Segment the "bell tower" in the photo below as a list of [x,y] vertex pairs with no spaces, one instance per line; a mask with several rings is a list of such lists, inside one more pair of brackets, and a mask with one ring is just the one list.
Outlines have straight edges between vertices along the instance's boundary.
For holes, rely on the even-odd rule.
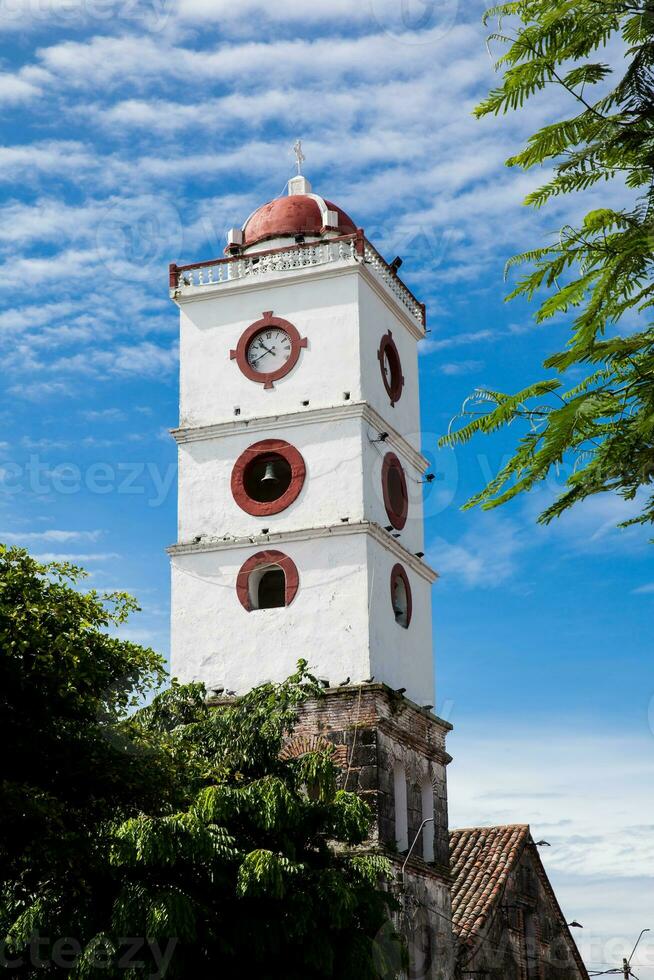
[[180,369],[181,379],[180,425],[174,434],[179,447],[179,543],[171,549],[173,577],[172,668],[181,680],[202,679],[210,687],[242,692],[261,682],[286,678],[301,656],[330,684],[357,683],[373,676],[421,703],[434,701],[430,593],[435,574],[423,560],[422,481],[428,463],[420,452],[417,346],[425,331],[424,309],[343,210],[313,193],[305,177],[291,179],[288,195],[259,209],[230,235],[225,259],[171,269],[171,294],[181,311]]
[[429,921],[439,956],[420,976],[450,978],[450,949],[445,735],[450,726],[431,714],[434,692],[430,589],[437,575],[424,560],[422,497],[427,461],[421,454],[417,346],[425,334],[425,308],[398,277],[397,264],[388,264],[343,209],[314,193],[308,180],[300,174],[289,181],[288,194],[261,207],[229,235],[224,258],[170,268],[170,295],[180,310],[180,424],[173,434],[179,447],[179,542],[169,549],[172,565],[172,673],[182,681],[201,680],[214,692],[241,693],[260,683],[287,678],[301,657],[325,683],[327,697],[304,712],[296,736],[286,751],[298,753],[326,738],[342,756],[347,787],[367,795],[376,815],[374,842],[391,853],[418,906],[438,910]]

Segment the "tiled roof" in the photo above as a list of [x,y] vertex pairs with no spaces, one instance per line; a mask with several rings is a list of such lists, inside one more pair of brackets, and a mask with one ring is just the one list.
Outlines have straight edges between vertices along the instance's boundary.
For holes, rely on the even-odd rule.
[[502,895],[508,875],[514,867],[530,835],[529,825],[510,825],[494,827],[480,827],[455,830],[450,833],[450,861],[452,878],[452,916],[454,931],[459,942],[464,942],[479,932],[484,926],[490,913]]

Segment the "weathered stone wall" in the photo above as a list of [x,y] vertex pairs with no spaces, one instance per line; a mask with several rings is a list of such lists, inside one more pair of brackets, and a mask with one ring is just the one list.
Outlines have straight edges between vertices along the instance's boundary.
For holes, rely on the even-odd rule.
[[[342,769],[341,786],[359,794],[370,804],[374,817],[370,845],[384,853],[391,859],[395,869],[395,879],[391,886],[402,907],[396,918],[396,927],[406,937],[411,957],[411,966],[406,980],[452,980],[455,957],[451,923],[446,767],[450,760],[445,748],[445,739],[450,726],[384,685],[373,684],[328,690],[324,698],[303,706],[294,736],[287,743],[285,754],[298,755],[326,742],[335,746],[336,758]],[[426,827],[433,837],[434,861],[426,861],[423,856],[423,841],[419,838],[403,872],[406,854],[397,852],[394,772],[398,762],[406,775],[409,844],[414,842],[423,819],[423,783],[431,785],[434,822]],[[393,940],[389,935],[382,935],[377,939],[381,950]]]
[[533,857],[531,848],[527,848],[508,879],[502,900],[489,925],[469,948],[460,951],[457,976],[461,980],[561,980],[586,980],[587,973],[575,955],[575,947],[567,928],[560,915],[550,888],[539,869],[539,861]]

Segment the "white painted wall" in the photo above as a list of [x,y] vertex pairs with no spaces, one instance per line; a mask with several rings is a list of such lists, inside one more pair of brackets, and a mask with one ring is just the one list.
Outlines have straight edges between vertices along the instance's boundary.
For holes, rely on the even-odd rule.
[[353,684],[372,676],[395,687],[407,687],[407,696],[422,703],[433,700],[429,611],[429,585],[416,574],[410,573],[415,613],[408,631],[395,624],[390,595],[390,572],[396,558],[363,532],[270,545],[290,556],[299,570],[300,586],[294,602],[289,607],[247,612],[238,601],[235,586],[239,567],[260,547],[244,547],[172,556],[172,673],[183,681],[202,680],[210,687],[224,686],[240,693],[266,680],[282,680],[292,672],[299,657],[306,658],[317,674],[335,685],[349,677]]
[[[181,301],[180,366],[180,426],[194,426],[212,424],[234,419],[234,409],[239,406],[242,419],[302,410],[304,401],[309,400],[309,409],[344,403],[344,392],[350,391],[352,400],[361,400],[357,290],[358,267],[334,262],[322,269],[308,270],[289,277],[282,273],[267,282],[250,285],[246,279],[230,283],[200,297]],[[230,349],[235,349],[244,330],[267,310],[293,323],[308,343],[293,371],[270,389],[246,379],[230,356]]]
[[366,535],[352,535],[271,545],[291,557],[299,569],[300,585],[295,602],[285,608],[247,612],[240,604],[234,587],[240,566],[259,548],[245,547],[216,552],[173,557],[173,600],[172,671],[183,680],[201,679],[211,686],[224,686],[240,693],[267,680],[281,681],[294,670],[298,658],[306,658],[314,671],[336,685],[348,676],[357,681],[370,676],[367,613]]
[[[286,429],[283,424],[251,433],[246,429],[234,435],[181,445],[179,457],[179,541],[191,541],[196,535],[221,536],[244,536],[261,533],[262,526],[275,531],[298,530],[303,528],[339,523],[344,516],[353,522],[363,520],[363,477],[361,461],[361,419],[348,419],[333,423],[312,423],[308,417],[306,424]],[[281,513],[267,517],[254,517],[244,512],[236,503],[231,492],[231,475],[235,461],[250,445],[271,438],[286,440],[298,449],[304,458],[307,470],[304,486],[297,500]]]
[[[360,344],[361,358],[362,392],[364,399],[390,422],[416,449],[420,450],[420,415],[417,346],[418,342],[392,308],[362,275],[358,281],[358,300],[361,340]],[[405,384],[399,400],[392,408],[382,379],[377,355],[381,339],[390,329],[400,356]]]
[[[236,418],[233,411],[237,406],[243,419],[303,410],[303,402],[309,400],[308,409],[343,404],[346,390],[354,401],[366,400],[419,450],[419,405],[417,341],[390,304],[366,280],[359,265],[345,262],[268,276],[261,281],[239,280],[180,299],[180,426],[210,425]],[[292,372],[268,389],[245,378],[229,355],[246,328],[266,310],[291,321],[309,342]],[[381,338],[390,328],[402,359],[405,386],[400,400],[392,408],[381,377],[377,355]]]
[[[416,448],[420,448],[417,342],[400,315],[370,286],[360,265],[348,261],[268,276],[260,281],[239,280],[178,299],[181,311],[180,368],[180,425],[184,428],[233,423],[238,429],[180,444],[179,540],[187,543],[199,535],[211,538],[256,536],[265,528],[283,533],[326,526],[342,527],[341,518],[387,525],[380,477],[383,454],[392,446],[370,443],[378,434],[361,418],[340,418],[327,422],[312,418],[312,410],[339,405],[366,401]],[[349,676],[354,684],[372,675],[421,703],[433,703],[430,583],[407,567],[413,594],[413,619],[407,631],[395,623],[390,596],[390,570],[398,558],[369,534],[355,532],[269,545],[291,556],[300,570],[300,589],[290,608],[245,612],[234,589],[239,568],[261,545],[238,542],[225,549],[172,556],[172,670],[182,680],[197,679],[241,692],[268,679],[283,680],[294,668],[298,657],[306,658],[318,674],[337,684]],[[247,446],[266,438],[283,438],[300,449],[307,466],[307,477],[300,498],[283,513],[260,519],[244,513],[233,500],[230,485],[233,463]],[[269,391],[245,378],[229,355],[245,329],[267,310],[291,321],[309,342],[294,370]],[[383,385],[377,355],[380,339],[391,328],[402,360],[405,385],[401,400],[392,409]],[[402,456],[410,494],[409,518],[398,542],[411,553],[423,549],[421,473]],[[285,414],[306,412],[306,421],[285,425]],[[253,431],[246,422],[258,419]]]
[[362,453],[364,480],[364,512],[366,519],[373,521],[384,527],[390,524],[384,503],[381,474],[384,456],[391,450],[399,458],[404,470],[409,498],[409,509],[406,523],[400,534],[399,542],[412,554],[423,550],[424,537],[423,526],[423,486],[420,482],[423,478],[422,473],[394,448],[386,443],[378,443],[371,441],[379,435],[373,431],[370,426],[363,424]]
[[409,698],[420,704],[435,704],[431,611],[431,584],[403,563],[411,585],[413,605],[412,619],[409,628],[405,629],[396,622],[391,602],[390,587],[391,570],[399,559],[370,536],[367,542],[370,596],[369,641],[376,680],[383,682],[395,689],[405,687]]
[[[258,535],[264,526],[275,532],[342,523],[344,517],[352,523],[367,520],[386,526],[388,519],[383,501],[381,477],[382,460],[389,446],[371,442],[378,434],[362,418],[349,418],[326,422],[313,422],[308,415],[303,424],[285,428],[282,417],[279,424],[254,431],[242,427],[237,433],[181,444],[179,455],[179,542],[190,542],[198,535],[213,537]],[[255,517],[244,512],[236,503],[231,492],[231,474],[235,462],[244,450],[255,443],[269,438],[283,438],[297,448],[305,459],[306,475],[304,486],[297,500],[281,513],[267,517]],[[401,460],[404,466],[410,498],[409,515],[399,540],[411,552],[422,550],[423,531],[421,474],[406,458]]]

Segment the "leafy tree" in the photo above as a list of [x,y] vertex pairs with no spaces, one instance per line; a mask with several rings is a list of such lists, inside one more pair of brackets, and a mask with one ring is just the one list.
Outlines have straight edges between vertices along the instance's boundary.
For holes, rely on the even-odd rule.
[[[522,109],[533,96],[555,86],[569,94],[575,113],[540,129],[507,164],[527,169],[543,164],[553,164],[553,177],[527,197],[525,204],[539,208],[558,196],[587,190],[611,181],[629,204],[589,211],[578,227],[565,226],[551,243],[512,258],[507,268],[527,263],[530,267],[508,298],[548,293],[535,316],[538,324],[562,315],[572,315],[572,334],[565,350],[552,354],[543,364],[551,374],[513,394],[479,390],[463,415],[464,424],[440,441],[447,446],[469,441],[476,433],[490,433],[519,419],[529,424],[508,464],[466,506],[494,507],[535,486],[562,462],[575,462],[564,491],[538,518],[545,523],[585,498],[608,490],[642,502],[638,515],[624,524],[654,522],[654,496],[648,488],[654,480],[654,329],[647,317],[654,302],[654,4],[649,0],[518,0],[493,6],[484,17],[499,19],[499,29],[489,39],[507,46],[496,65],[504,71],[502,83],[475,109],[478,117]],[[596,54],[612,40],[624,50],[624,70],[620,76]]]
[[228,704],[209,706],[202,685],[173,685],[145,707],[128,713],[160,679],[161,663],[153,653],[107,635],[106,628],[122,620],[134,603],[125,596],[113,596],[110,610],[96,593],[83,594],[74,587],[81,573],[68,565],[41,566],[21,550],[0,550],[0,646],[2,690],[0,733],[19,747],[2,785],[2,847],[7,863],[3,876],[0,921],[16,976],[122,977],[203,976],[213,971],[222,977],[378,978],[387,942],[375,947],[372,939],[388,925],[389,896],[379,882],[391,870],[384,858],[365,852],[371,812],[356,795],[340,790],[331,751],[317,751],[294,760],[280,759],[280,749],[295,725],[299,705],[323,692],[300,661],[297,674],[282,684],[267,684]]
[[[171,935],[179,938],[171,976],[197,976],[212,963],[224,978],[251,976],[296,978],[329,977],[376,977],[371,940],[387,922],[387,895],[380,890],[378,879],[391,871],[385,859],[349,850],[364,844],[370,825],[370,809],[357,795],[337,789],[337,770],[330,751],[313,751],[294,761],[279,758],[283,743],[295,726],[297,706],[308,698],[321,697],[321,689],[300,661],[298,673],[281,685],[265,684],[231,704],[210,709],[196,688],[172,688],[141,714],[141,722],[148,731],[164,730],[188,765],[185,806],[156,819],[142,816],[123,823],[116,831],[111,858],[122,883],[112,911],[111,933],[121,936],[128,925],[165,943]],[[181,726],[176,723],[180,710],[187,720]]]
[[0,887],[13,882],[15,895],[29,893],[42,882],[55,876],[68,884],[73,895],[80,886],[79,866],[92,863],[95,850],[95,828],[111,811],[127,816],[160,800],[167,790],[161,773],[143,769],[142,759],[127,750],[127,736],[116,723],[165,677],[163,663],[154,652],[110,635],[107,630],[122,624],[137,604],[128,596],[119,592],[102,598],[94,591],[83,593],[72,586],[84,576],[82,570],[66,564],[41,565],[22,550],[0,545],[0,743],[3,747],[0,817]]

